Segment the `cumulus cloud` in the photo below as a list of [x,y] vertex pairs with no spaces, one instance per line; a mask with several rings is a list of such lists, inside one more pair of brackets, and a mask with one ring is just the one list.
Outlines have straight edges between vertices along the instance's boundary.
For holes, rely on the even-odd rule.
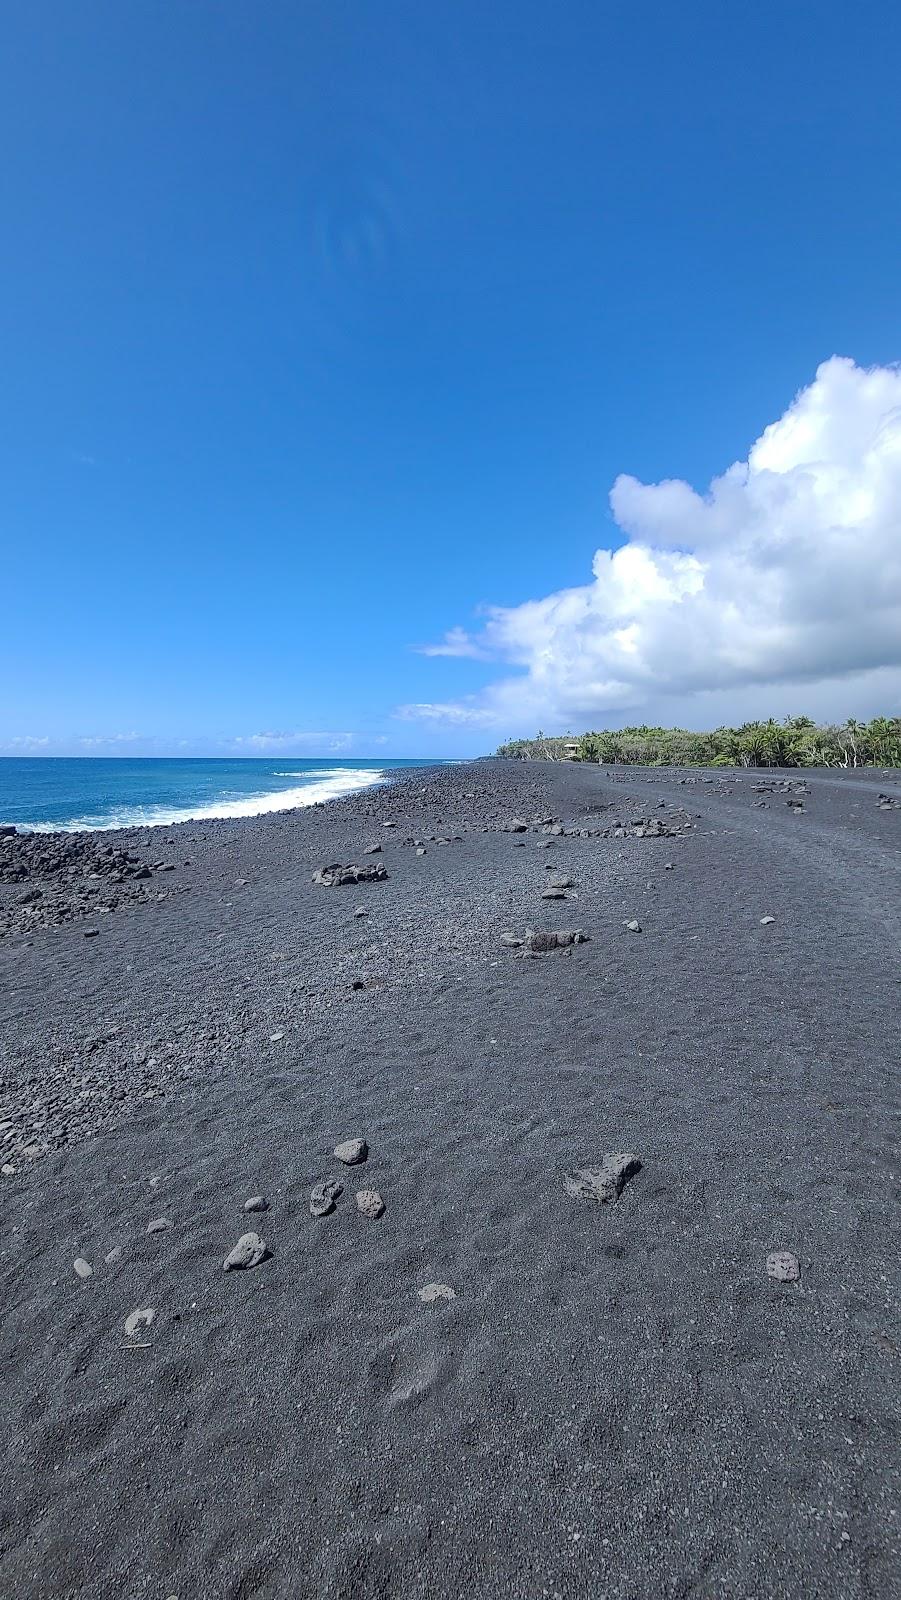
[[[680,479],[648,484],[620,474],[610,493],[611,509],[625,541],[618,549],[595,551],[592,582],[510,608],[489,607],[485,629],[472,640],[475,650],[519,669],[464,701],[402,708],[402,713],[451,722],[480,722],[516,731],[525,726],[588,723],[627,715],[666,722],[695,704],[728,717],[730,705],[756,704],[758,712],[780,709],[781,690],[817,710],[809,692],[872,675],[881,695],[901,691],[901,367],[860,368],[851,360],[834,356],[751,448],[747,460],[734,463],[701,494]],[[471,637],[453,628],[445,641]],[[436,654],[474,653],[437,646]]]

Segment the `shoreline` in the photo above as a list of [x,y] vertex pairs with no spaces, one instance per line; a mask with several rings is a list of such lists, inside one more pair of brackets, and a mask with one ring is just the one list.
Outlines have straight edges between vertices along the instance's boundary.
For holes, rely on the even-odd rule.
[[[889,1511],[901,1481],[895,1427],[901,1328],[892,1170],[898,1110],[896,993],[886,955],[898,952],[901,810],[879,810],[880,777],[789,772],[702,773],[489,761],[405,770],[397,780],[301,811],[153,830],[149,894],[105,915],[0,936],[0,1136],[3,1141],[0,1354],[8,1380],[7,1514],[0,1541],[0,1588],[11,1596],[325,1600],[605,1593],[612,1600],[663,1596],[679,1585],[756,1600],[866,1593],[888,1599],[900,1572]],[[562,1178],[619,1150],[641,1161],[613,1206],[572,1198]],[[528,928],[584,930],[588,942],[529,959],[503,940]],[[262,1234],[269,1256],[251,1271],[222,1273],[223,1258],[249,1226]],[[383,865],[384,880],[323,888],[312,875],[327,862]],[[311,1186],[331,1172],[345,1187],[331,1215],[310,1217]],[[354,1136],[369,1143],[363,1166],[336,1170],[334,1146]],[[798,1257],[799,1281],[774,1283],[765,1260],[779,1250]],[[375,1222],[357,1212],[355,1189],[377,1190],[386,1210]],[[124,1319],[148,1306],[156,1317],[132,1350]],[[455,1295],[424,1304],[419,1291],[437,1283]],[[247,1218],[244,1201],[261,1194],[270,1209]],[[114,844],[144,849],[131,829]]]
[[[176,805],[161,801],[131,802],[124,795],[120,803],[121,818],[115,809],[103,817],[86,811],[54,821],[44,817],[0,818],[0,837],[10,829],[20,834],[40,834],[123,833],[136,830],[175,826],[187,822],[197,825],[212,821],[252,819],[275,812],[297,810],[354,794],[390,780],[391,774],[419,769],[420,763],[408,762],[398,765],[395,758],[387,765],[374,761],[341,767],[325,764],[305,772],[277,770],[259,775],[259,783],[278,778],[306,778],[307,782],[287,788],[260,787],[242,795],[229,788],[213,799]],[[163,761],[148,761],[146,765],[165,765]],[[173,767],[186,765],[172,758]],[[208,762],[196,762],[198,766],[208,767]],[[235,762],[223,762],[223,766],[234,766]],[[257,765],[252,761],[238,765]],[[68,764],[69,758],[58,758]],[[45,762],[56,758],[41,758]]]

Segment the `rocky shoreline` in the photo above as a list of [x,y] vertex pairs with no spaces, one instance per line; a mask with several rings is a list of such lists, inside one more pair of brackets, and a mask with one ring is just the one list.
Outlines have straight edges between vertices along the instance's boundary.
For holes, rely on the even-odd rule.
[[61,925],[65,922],[109,914],[125,904],[133,905],[167,899],[179,886],[166,886],[161,876],[175,870],[176,862],[156,856],[152,840],[114,834],[115,844],[104,833],[27,833],[5,828],[0,835],[0,936]]

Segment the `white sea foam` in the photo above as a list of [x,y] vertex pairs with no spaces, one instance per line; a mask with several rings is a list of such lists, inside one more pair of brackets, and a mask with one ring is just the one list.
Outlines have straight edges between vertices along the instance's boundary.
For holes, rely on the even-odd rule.
[[[235,798],[223,797],[199,806],[188,807],[150,806],[131,806],[101,814],[80,816],[64,822],[39,822],[19,825],[23,830],[33,832],[62,832],[105,831],[124,828],[165,826],[183,822],[251,817],[303,807],[331,800],[371,786],[383,780],[384,774],[381,769],[350,769],[343,768],[317,773],[316,780],[297,787]],[[303,773],[284,773],[276,776],[307,776]]]

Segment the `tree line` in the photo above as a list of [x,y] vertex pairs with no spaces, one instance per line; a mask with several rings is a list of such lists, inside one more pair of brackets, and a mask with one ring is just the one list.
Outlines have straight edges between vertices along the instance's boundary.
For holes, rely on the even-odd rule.
[[865,723],[852,718],[841,724],[820,724],[801,716],[750,722],[735,728],[721,727],[707,733],[645,725],[548,737],[540,731],[534,739],[516,739],[499,746],[497,756],[520,759],[569,759],[609,765],[731,767],[901,767],[901,717],[876,717]]

